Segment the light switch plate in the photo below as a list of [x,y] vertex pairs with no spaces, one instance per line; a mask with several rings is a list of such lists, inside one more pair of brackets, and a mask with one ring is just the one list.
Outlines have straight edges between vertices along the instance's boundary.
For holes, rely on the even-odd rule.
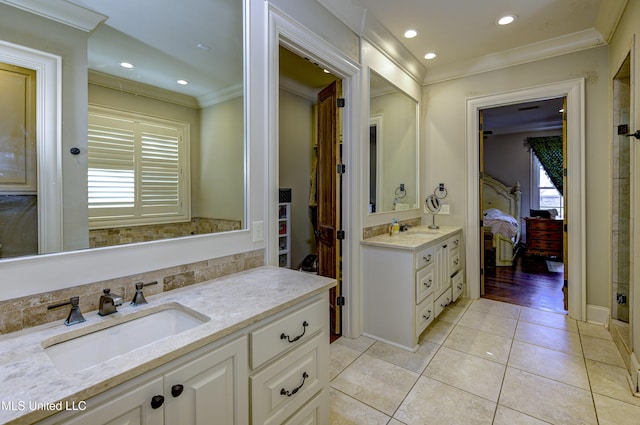
[[260,242],[264,240],[264,222],[262,221],[257,221],[252,223],[252,236],[253,242]]
[[449,215],[450,213],[450,205],[448,204],[443,204],[442,203],[441,208],[438,214],[443,215]]

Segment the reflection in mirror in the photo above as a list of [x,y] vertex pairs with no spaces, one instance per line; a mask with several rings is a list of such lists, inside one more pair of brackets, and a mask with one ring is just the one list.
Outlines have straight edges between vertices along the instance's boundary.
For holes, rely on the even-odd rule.
[[[107,17],[90,35],[88,41],[89,86],[88,91],[88,142],[78,142],[80,153],[74,156],[85,172],[73,178],[86,182],[87,192],[74,194],[73,205],[63,207],[85,208],[88,222],[75,224],[74,229],[65,229],[66,250],[108,246],[242,229],[246,227],[245,189],[244,74],[243,2],[235,0],[193,0],[187,7],[179,0],[102,1],[98,0],[67,0],[76,5]],[[5,258],[39,253],[36,246],[27,251],[12,248],[23,245],[20,231],[13,231],[10,238],[5,230],[0,236],[0,256]],[[22,202],[11,205],[15,223],[23,219],[35,209],[25,209]],[[0,231],[11,228],[12,224],[2,217],[3,208],[0,212]],[[0,188],[0,207],[7,205],[6,195],[12,194]]]
[[417,102],[405,93],[398,89],[377,73],[370,69],[370,130],[369,213],[397,211],[417,208]]

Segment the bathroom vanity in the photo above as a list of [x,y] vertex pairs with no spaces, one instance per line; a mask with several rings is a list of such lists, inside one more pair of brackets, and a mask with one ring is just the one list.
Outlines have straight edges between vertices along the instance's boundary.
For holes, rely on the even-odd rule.
[[[4,384],[0,391],[3,408],[0,412],[0,423],[83,424],[190,424],[209,423],[213,417],[216,424],[238,424],[329,423],[329,375],[328,290],[335,285],[335,280],[275,267],[262,267],[147,298],[150,304],[136,307],[126,304],[113,314],[103,317],[93,313],[85,314],[86,322],[71,326],[55,323],[4,336],[0,341],[0,377]],[[138,347],[136,341],[145,336],[156,340]],[[76,350],[87,350],[88,356],[73,357]],[[134,345],[120,348],[129,338]],[[53,352],[59,346],[62,354]]]
[[362,241],[362,259],[363,265],[362,284],[363,292],[364,334],[373,338],[413,351],[417,349],[419,336],[447,306],[459,298],[464,293],[464,252],[461,227],[441,227],[437,229],[430,229],[426,226],[416,226],[405,232],[375,236]]

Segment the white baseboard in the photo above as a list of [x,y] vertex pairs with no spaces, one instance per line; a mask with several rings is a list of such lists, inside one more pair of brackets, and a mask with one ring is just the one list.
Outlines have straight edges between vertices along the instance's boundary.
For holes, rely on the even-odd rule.
[[637,396],[640,397],[639,391],[640,385],[640,361],[637,356],[635,352],[630,352],[630,383],[632,388],[632,392]]
[[609,329],[610,310],[605,307],[593,305],[587,305],[587,322],[601,325]]

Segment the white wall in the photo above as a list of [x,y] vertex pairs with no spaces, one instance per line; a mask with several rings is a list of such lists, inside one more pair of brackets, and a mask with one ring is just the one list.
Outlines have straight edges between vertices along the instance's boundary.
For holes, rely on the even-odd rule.
[[244,125],[243,98],[240,96],[219,104],[201,109],[201,133],[199,149],[191,152],[192,160],[199,163],[199,172],[193,180],[197,179],[196,188],[197,197],[200,201],[200,205],[193,212],[193,216],[222,219],[240,220],[245,227],[244,217],[244,185],[246,173],[244,167]]
[[602,255],[603,249],[608,249],[610,237],[610,208],[608,202],[601,202],[602,199],[611,199],[610,177],[611,171],[607,124],[608,108],[608,47],[600,47],[575,53],[454,80],[438,83],[425,87],[423,93],[422,149],[421,188],[432,188],[439,182],[444,182],[448,188],[448,199],[452,215],[439,217],[441,224],[455,224],[466,223],[467,200],[466,147],[466,99],[583,77],[586,83],[586,144],[585,148],[586,188],[586,256],[587,304],[609,307],[610,259]]
[[313,151],[314,137],[315,113],[314,102],[284,90],[279,90],[279,188],[292,188],[291,219],[291,267],[295,268],[299,265],[307,254],[316,253],[316,244],[309,212],[309,201],[310,177],[312,162],[315,155]]

